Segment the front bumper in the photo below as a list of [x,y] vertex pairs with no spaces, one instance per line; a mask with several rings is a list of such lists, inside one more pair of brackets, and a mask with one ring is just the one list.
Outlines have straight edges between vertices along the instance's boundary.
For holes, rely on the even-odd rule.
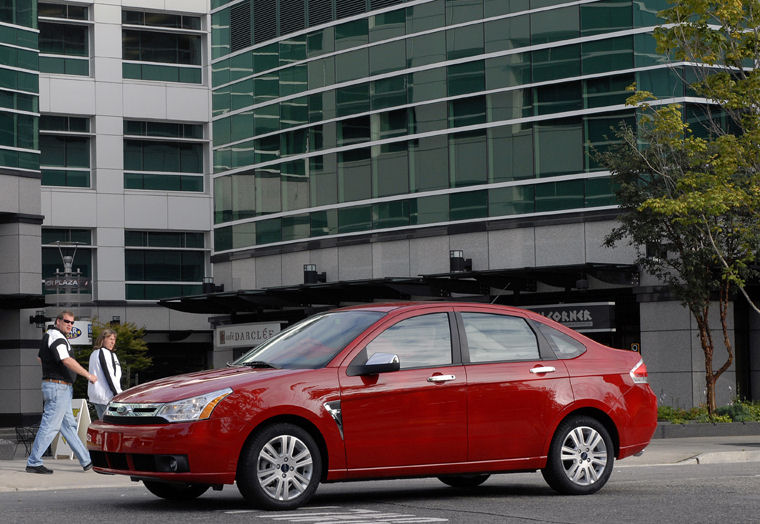
[[209,419],[196,422],[165,424],[135,425],[120,425],[103,422],[92,423],[87,434],[87,446],[91,454],[95,471],[108,474],[119,474],[142,478],[153,478],[158,480],[215,484],[230,484],[234,482],[237,462],[245,437],[229,431],[230,424],[223,419]]

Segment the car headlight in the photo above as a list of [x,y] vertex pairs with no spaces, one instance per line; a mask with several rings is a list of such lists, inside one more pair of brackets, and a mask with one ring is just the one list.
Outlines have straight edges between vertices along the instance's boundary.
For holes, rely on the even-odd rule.
[[202,420],[209,418],[217,404],[232,392],[232,388],[227,388],[202,395],[165,404],[156,411],[155,415],[163,418],[171,422],[182,422]]

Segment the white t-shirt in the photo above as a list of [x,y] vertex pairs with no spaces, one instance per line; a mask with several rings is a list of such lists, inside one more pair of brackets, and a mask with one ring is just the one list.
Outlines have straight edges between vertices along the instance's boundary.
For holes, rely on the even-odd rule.
[[115,353],[104,347],[92,352],[89,362],[89,372],[98,378],[97,383],[88,383],[88,397],[91,403],[98,404],[107,404],[114,396],[122,391],[120,382],[122,374],[121,366]]

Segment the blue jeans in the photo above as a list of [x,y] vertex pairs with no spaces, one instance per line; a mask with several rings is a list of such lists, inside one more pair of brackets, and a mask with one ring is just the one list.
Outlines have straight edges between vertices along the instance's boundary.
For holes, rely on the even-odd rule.
[[37,466],[42,465],[42,456],[52,442],[59,430],[83,467],[91,462],[90,454],[78,436],[76,420],[73,415],[72,409],[73,387],[69,385],[43,381],[41,386],[43,397],[43,413],[39,429],[37,433],[27,462],[27,466]]
[[103,420],[103,417],[107,407],[107,404],[98,404],[94,403],[92,404],[96,411],[97,416],[99,420]]

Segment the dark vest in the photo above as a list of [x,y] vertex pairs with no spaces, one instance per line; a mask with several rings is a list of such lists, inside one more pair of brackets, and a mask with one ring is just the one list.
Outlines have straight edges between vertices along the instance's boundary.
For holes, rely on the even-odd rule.
[[[67,354],[73,358],[71,348],[63,333],[53,327],[52,329],[45,333],[41,340],[38,355],[42,363],[42,373],[43,379],[48,379],[61,380],[73,384],[77,374],[64,366],[58,353],[58,347],[62,346]],[[60,333],[64,338],[57,338],[53,340],[50,335],[53,331]]]

